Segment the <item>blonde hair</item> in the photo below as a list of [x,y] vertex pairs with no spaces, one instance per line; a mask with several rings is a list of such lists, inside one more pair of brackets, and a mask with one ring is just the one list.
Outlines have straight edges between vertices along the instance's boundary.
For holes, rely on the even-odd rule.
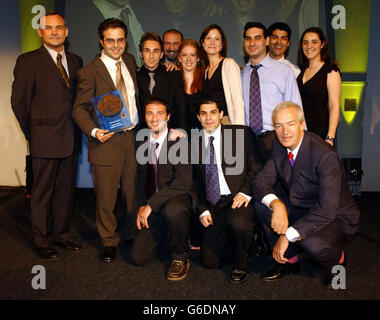
[[293,102],[288,101],[282,102],[275,107],[272,113],[272,124],[274,127],[274,118],[276,113],[281,110],[286,108],[290,108],[292,107],[296,110],[299,122],[301,123],[306,120],[305,119],[304,113],[302,107],[301,107],[297,104]]

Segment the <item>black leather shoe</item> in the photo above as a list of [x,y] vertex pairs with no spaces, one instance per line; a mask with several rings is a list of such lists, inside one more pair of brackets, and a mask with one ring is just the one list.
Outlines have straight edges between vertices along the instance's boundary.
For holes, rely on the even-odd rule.
[[189,260],[183,260],[185,261],[177,260],[173,260],[170,269],[169,268],[167,279],[171,281],[178,281],[184,279],[187,275],[189,267]]
[[243,270],[233,270],[230,275],[229,278],[229,282],[236,285],[244,283],[247,279],[248,278],[248,274]]
[[79,251],[81,248],[81,246],[77,244],[72,240],[69,239],[69,240],[59,242],[55,242],[55,244],[56,244],[66,249],[66,250],[73,251]]
[[274,281],[279,279],[288,274],[296,274],[298,273],[300,269],[300,265],[299,261],[293,264],[288,263],[282,264],[275,262],[275,264],[268,270],[261,275],[261,278],[266,281]]
[[40,257],[47,260],[53,261],[57,259],[60,255],[59,254],[56,250],[52,248],[36,247],[37,252]]
[[101,260],[104,262],[108,263],[112,262],[112,261],[115,257],[116,251],[116,247],[106,246],[107,247],[103,247],[103,251],[101,255]]

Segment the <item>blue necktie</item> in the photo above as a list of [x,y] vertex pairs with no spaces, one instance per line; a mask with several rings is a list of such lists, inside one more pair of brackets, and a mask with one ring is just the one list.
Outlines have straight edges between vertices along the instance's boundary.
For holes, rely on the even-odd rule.
[[220,197],[220,191],[218,173],[217,165],[215,161],[215,153],[213,143],[214,138],[212,135],[209,139],[208,149],[210,161],[210,163],[205,165],[206,190],[206,198],[213,206],[219,201]]
[[249,104],[249,125],[250,127],[256,135],[260,134],[263,128],[262,111],[261,101],[260,86],[258,73],[257,71],[261,64],[255,66],[251,65],[252,70],[250,80]]

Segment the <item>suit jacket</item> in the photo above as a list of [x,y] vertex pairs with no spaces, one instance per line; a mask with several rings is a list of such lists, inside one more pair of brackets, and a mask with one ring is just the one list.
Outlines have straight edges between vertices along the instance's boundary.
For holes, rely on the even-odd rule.
[[[78,125],[88,138],[88,159],[91,164],[111,165],[120,158],[121,152],[120,146],[123,142],[123,138],[121,134],[116,134],[109,140],[105,143],[101,143],[96,139],[91,136],[91,131],[95,128],[100,128],[97,116],[92,102],[92,98],[116,90],[114,83],[106,67],[99,56],[78,72],[78,91],[73,110],[73,117]],[[125,53],[122,58],[133,80],[136,94],[135,98],[138,109],[138,102],[137,98],[138,92],[136,77],[136,65],[134,57],[132,55]]]
[[66,51],[66,55],[70,82],[70,90],[66,86],[64,80],[57,66],[44,46],[38,49],[21,55],[18,58],[14,70],[14,81],[12,87],[11,105],[15,115],[26,138],[30,144],[30,152],[32,156],[43,158],[64,158],[70,156],[73,152],[75,146],[80,147],[80,131],[76,128],[71,116],[72,108],[75,96],[75,90],[77,81],[76,74],[78,70],[82,67],[82,59],[78,56],[70,52]]
[[167,102],[171,111],[170,126],[186,129],[185,118],[186,102],[181,72],[179,71],[171,71],[167,72],[165,66],[159,65],[154,72],[155,85],[151,94],[149,90],[150,78],[148,69],[146,69],[143,65],[137,73],[137,77],[140,96],[141,114],[140,119],[144,119],[146,101],[153,96],[162,98]]
[[[261,166],[258,153],[258,144],[256,136],[249,127],[241,125],[221,125],[221,141],[222,167],[225,179],[233,197],[240,192],[248,195],[252,194],[251,182]],[[206,210],[211,210],[212,206],[206,198],[206,189],[205,166],[202,162],[202,158],[206,151],[204,147],[203,139],[197,143],[192,139],[192,157],[195,153],[195,147],[199,150],[198,164],[193,164],[193,197],[201,215]],[[235,167],[235,163],[231,164],[226,157],[231,156],[238,157],[238,161],[242,160],[243,167],[239,174],[229,174],[228,170]],[[231,133],[232,141],[226,140],[226,135],[228,131]],[[242,154],[238,154],[240,145],[243,144],[244,149]]]
[[[148,203],[154,212],[160,212],[167,201],[177,196],[183,195],[187,195],[191,196],[192,170],[191,164],[182,163],[174,164],[170,163],[169,156],[170,148],[178,143],[183,143],[187,144],[187,138],[183,138],[176,141],[169,140],[167,135],[164,145],[161,148],[158,159],[157,178],[157,187],[158,191],[151,197],[147,199],[145,188],[146,184],[148,164],[140,164],[137,160],[137,194],[139,198],[139,206]],[[144,143],[139,141],[136,146],[142,147]]]
[[286,149],[276,140],[273,146],[272,156],[257,175],[254,182],[254,197],[260,202],[266,195],[274,192],[272,187],[278,178],[280,179],[286,191],[292,209],[300,211],[303,215],[293,225],[303,239],[323,228],[334,221],[338,222],[342,227],[347,235],[351,235],[357,231],[358,227],[360,212],[355,203],[347,184],[345,174],[337,154],[330,146],[314,133],[306,132],[297,155],[293,168],[290,167]]

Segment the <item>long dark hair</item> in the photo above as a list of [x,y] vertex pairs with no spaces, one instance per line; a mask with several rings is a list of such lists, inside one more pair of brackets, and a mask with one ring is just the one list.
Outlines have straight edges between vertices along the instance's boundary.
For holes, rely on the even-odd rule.
[[[204,67],[199,63],[196,68],[194,72],[193,79],[193,81],[190,87],[190,90],[191,94],[201,92],[203,86],[204,80]],[[197,56],[200,60],[201,62],[202,58],[202,51],[200,47],[195,40],[191,39],[186,39],[181,42],[181,43],[178,50],[178,57],[184,48],[188,46],[192,47],[196,49]],[[182,70],[182,65],[179,67],[181,68],[182,76],[184,87],[186,87],[186,84]]]
[[209,32],[213,29],[214,29],[218,30],[221,35],[222,39],[222,48],[220,52],[220,54],[222,57],[226,57],[227,55],[227,40],[225,34],[223,30],[220,25],[214,24],[213,24],[208,26],[202,31],[199,42],[201,47],[204,54],[205,64],[208,65],[209,63],[207,56],[203,48],[203,43],[205,38]]
[[324,33],[322,29],[318,27],[310,27],[304,31],[301,37],[299,42],[298,53],[298,66],[299,66],[301,70],[305,70],[309,65],[309,61],[305,55],[302,46],[304,37],[306,33],[316,33],[318,36],[320,40],[323,45],[320,52],[321,60],[325,62],[329,62],[334,64],[337,66],[339,65],[331,59],[329,50],[329,46],[327,38]]

